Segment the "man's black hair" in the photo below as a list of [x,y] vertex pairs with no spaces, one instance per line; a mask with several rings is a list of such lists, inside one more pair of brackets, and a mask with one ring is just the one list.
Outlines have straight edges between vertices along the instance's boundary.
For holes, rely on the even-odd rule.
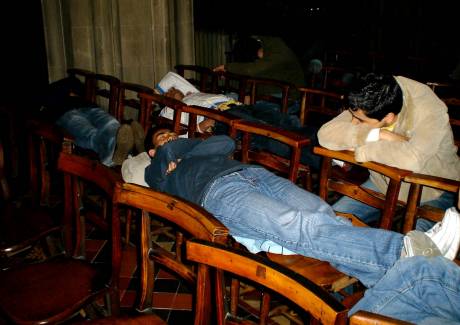
[[172,129],[171,125],[165,124],[161,124],[159,125],[155,125],[148,129],[147,133],[144,139],[144,146],[147,152],[151,149],[155,149],[155,147],[153,143],[153,135],[159,130],[163,129],[172,130]]
[[235,43],[233,47],[232,54],[234,62],[252,62],[256,61],[259,57],[258,56],[258,50],[262,48],[262,42],[259,40],[249,36],[241,36]]
[[367,117],[381,120],[389,113],[399,114],[402,108],[403,102],[403,96],[401,88],[394,77],[390,75],[379,75],[371,73],[365,76],[354,84],[349,92],[348,99],[349,108],[353,111],[359,109],[363,110]]

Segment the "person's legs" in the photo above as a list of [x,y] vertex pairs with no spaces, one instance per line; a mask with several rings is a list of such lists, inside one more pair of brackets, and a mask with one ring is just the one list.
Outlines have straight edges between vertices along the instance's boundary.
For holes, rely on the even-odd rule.
[[225,224],[233,235],[261,240],[270,240],[296,253],[322,260],[328,261],[344,273],[357,277],[365,286],[371,286],[380,279],[401,255],[403,235],[396,233],[373,228],[355,228],[347,221],[336,216],[330,206],[315,195],[300,188],[288,180],[279,177],[261,168],[250,168],[218,178],[211,186],[203,201],[203,206]]
[[[424,202],[421,204],[426,205],[438,208],[443,210],[447,210],[449,208],[456,205],[454,204],[455,198],[455,194],[450,192],[444,192],[439,198],[432,200]],[[421,218],[417,220],[416,225],[416,229],[422,231],[426,231],[434,226],[434,222]]]
[[102,163],[108,165],[112,165],[112,158],[115,150],[117,133],[120,127],[120,123],[112,116],[99,107],[91,107],[93,108],[82,109],[82,112],[86,118],[90,121],[97,131],[91,139],[93,148],[97,152]]
[[98,107],[74,109],[67,112],[58,119],[56,123],[65,129],[75,138],[75,142],[77,146],[95,151],[99,156],[101,162],[107,165],[111,165],[116,142],[116,137],[120,124],[116,119]]
[[[344,196],[335,203],[332,206],[334,210],[339,212],[350,213],[356,216],[366,223],[370,223],[376,221],[380,218],[380,210],[358,201],[346,196]],[[363,187],[376,191],[379,191],[369,178],[365,183],[362,184]]]
[[460,322],[460,268],[456,264],[441,256],[427,258],[419,256],[404,258],[398,261],[373,288],[367,290],[364,297],[349,311],[350,315],[360,310],[372,312],[419,324],[448,324]]

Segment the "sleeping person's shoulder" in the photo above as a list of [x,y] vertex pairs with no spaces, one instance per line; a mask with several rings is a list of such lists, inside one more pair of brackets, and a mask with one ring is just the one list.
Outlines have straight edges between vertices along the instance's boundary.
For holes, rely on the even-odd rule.
[[148,185],[145,181],[145,169],[151,164],[151,159],[147,152],[143,152],[135,156],[130,157],[123,162],[121,169],[122,177],[124,181],[128,183],[132,183],[148,187]]

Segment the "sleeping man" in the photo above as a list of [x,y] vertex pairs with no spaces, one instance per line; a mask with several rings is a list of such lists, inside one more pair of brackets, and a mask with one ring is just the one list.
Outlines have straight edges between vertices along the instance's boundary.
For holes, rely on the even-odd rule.
[[[312,148],[318,144],[316,134],[318,130],[316,127],[306,126],[301,126],[298,116],[284,113],[282,113],[276,105],[268,105],[265,103],[256,103],[253,105],[245,105],[235,99],[233,94],[226,95],[222,94],[213,94],[201,92],[185,79],[179,75],[173,72],[168,72],[156,86],[158,92],[167,96],[183,102],[188,105],[194,105],[219,110],[247,121],[270,125],[307,136],[311,141],[310,145],[306,146],[302,151],[301,162],[306,165],[310,166],[313,170],[319,170],[320,166],[320,157],[313,154]],[[278,141],[264,137],[256,136],[253,140],[253,145],[283,157],[290,157],[290,147]],[[227,126],[202,116],[198,116],[197,123],[197,130],[202,133],[212,129],[214,135],[224,134],[228,134]],[[174,110],[168,107],[164,107],[159,115],[172,121],[174,114]],[[181,123],[187,126],[189,117],[188,113],[181,114]]]
[[294,253],[330,262],[337,269],[360,280],[368,289],[364,298],[355,305],[350,314],[361,309],[416,323],[429,322],[435,323],[458,322],[460,318],[460,268],[451,261],[457,254],[460,241],[460,215],[453,206],[446,211],[443,221],[425,233],[415,230],[405,235],[390,231],[367,227],[353,227],[349,221],[336,216],[331,207],[319,197],[302,189],[287,179],[281,178],[259,166],[244,164],[229,157],[235,149],[235,142],[227,136],[214,136],[207,139],[182,139],[169,129],[159,128],[152,131],[152,146],[149,151],[151,160],[143,170],[145,181],[151,188],[177,196],[201,206],[217,218],[230,230],[230,234],[247,246],[253,253],[275,245]]

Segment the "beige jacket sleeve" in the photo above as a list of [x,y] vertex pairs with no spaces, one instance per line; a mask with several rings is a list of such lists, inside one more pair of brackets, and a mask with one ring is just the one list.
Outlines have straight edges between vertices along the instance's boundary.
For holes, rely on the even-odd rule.
[[319,144],[329,149],[336,150],[354,149],[355,153],[355,159],[359,162],[373,161],[400,168],[420,172],[426,169],[425,165],[441,152],[445,142],[446,130],[449,126],[448,116],[445,108],[437,102],[432,102],[433,105],[425,105],[417,107],[417,115],[413,109],[405,112],[406,116],[399,116],[402,120],[394,132],[408,137],[409,141],[400,142],[379,140],[379,141],[366,143],[366,139],[371,127],[361,124],[355,125],[351,123],[352,116],[347,110],[329,122],[322,126],[318,133]]
[[318,133],[318,139],[321,146],[333,150],[345,150],[354,149],[365,144],[366,139],[368,134],[372,128],[370,126],[363,124],[351,124],[352,116],[349,111],[345,111],[330,121],[324,124],[320,129]]
[[[402,134],[410,139],[402,142],[396,141],[380,141],[367,143],[355,149],[355,157],[358,162],[373,161],[400,168],[410,170],[416,172],[422,172],[427,170],[426,165],[432,163],[435,158],[445,156],[442,152],[445,144],[446,129],[450,128],[447,114],[440,109],[432,114],[421,114],[418,116],[414,116],[415,120],[413,126],[405,131],[396,129],[396,133]],[[427,108],[424,113],[428,113],[431,109]]]

